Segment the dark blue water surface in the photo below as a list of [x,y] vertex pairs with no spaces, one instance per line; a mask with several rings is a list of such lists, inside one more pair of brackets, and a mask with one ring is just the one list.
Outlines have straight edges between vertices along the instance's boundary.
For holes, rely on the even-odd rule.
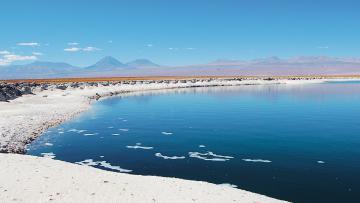
[[94,104],[92,109],[76,118],[50,130],[30,145],[28,154],[40,156],[52,152],[60,160],[71,162],[79,162],[89,159],[93,160],[81,163],[91,163],[99,168],[115,171],[123,169],[132,170],[132,174],[164,176],[206,181],[218,184],[227,183],[235,185],[243,189],[281,199],[297,202],[360,202],[360,82],[338,82],[332,83],[297,85],[274,85],[186,89],[150,92],[136,95],[125,95],[102,100]]

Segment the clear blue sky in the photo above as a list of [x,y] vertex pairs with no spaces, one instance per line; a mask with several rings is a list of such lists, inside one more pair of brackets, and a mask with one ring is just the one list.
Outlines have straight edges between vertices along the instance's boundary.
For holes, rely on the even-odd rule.
[[[0,51],[7,51],[16,56],[29,56],[36,52],[38,59],[48,61],[62,61],[78,65],[88,65],[93,63],[104,56],[111,55],[124,62],[138,58],[147,58],[161,64],[170,65],[182,65],[207,62],[221,58],[232,59],[249,59],[272,56],[287,57],[303,55],[360,56],[360,1],[332,0],[298,0],[176,0],[31,0],[0,0],[0,11],[1,26],[0,37]],[[10,59],[12,63],[18,63],[17,59]],[[72,41],[80,44],[68,45]],[[31,42],[39,45],[33,44],[18,44]]]

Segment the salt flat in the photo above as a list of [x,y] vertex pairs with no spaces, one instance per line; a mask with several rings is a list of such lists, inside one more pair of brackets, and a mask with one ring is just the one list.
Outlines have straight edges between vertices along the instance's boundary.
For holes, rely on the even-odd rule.
[[105,171],[86,166],[72,164],[47,158],[13,154],[0,154],[0,198],[2,202],[162,202],[166,203],[171,202],[240,202],[244,203],[265,202],[285,202],[235,188],[224,185],[217,185],[204,182],[183,180],[181,179],[134,175]]

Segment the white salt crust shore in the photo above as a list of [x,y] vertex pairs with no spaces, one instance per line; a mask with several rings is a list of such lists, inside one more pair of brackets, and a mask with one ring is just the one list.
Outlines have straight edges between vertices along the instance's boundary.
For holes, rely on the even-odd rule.
[[105,171],[90,167],[73,164],[41,157],[35,157],[26,155],[10,154],[0,154],[0,198],[1,202],[104,202],[162,202],[167,203],[172,202],[201,202],[212,203],[225,202],[258,203],[267,202],[272,203],[285,202],[257,194],[234,188],[226,185],[217,185],[205,182],[184,180],[181,179],[134,175]]
[[107,86],[86,86],[82,88],[67,88],[66,90],[52,89],[35,92],[35,95],[25,95],[9,102],[0,102],[0,151],[6,152],[25,153],[25,145],[29,143],[49,128],[57,125],[72,118],[82,112],[86,111],[91,107],[91,103],[96,94],[103,96],[107,96],[125,93],[137,93],[145,91],[149,91],[170,89],[195,87],[251,85],[278,84],[298,84],[322,82],[324,80],[276,80],[268,81],[258,79],[254,80],[245,80],[241,81],[235,80],[225,80],[199,81],[194,83],[190,81],[183,83],[174,83],[128,84],[119,84]]
[[25,146],[49,128],[57,125],[72,118],[80,113],[89,109],[97,94],[103,97],[127,93],[140,93],[146,91],[173,89],[181,88],[202,87],[230,86],[247,85],[285,84],[295,84],[318,83],[326,81],[325,79],[301,80],[274,80],[270,81],[258,79],[237,81],[239,80],[223,80],[199,81],[194,83],[190,81],[183,83],[174,83],[128,84],[119,84],[107,86],[85,86],[82,88],[67,88],[66,90],[52,89],[35,92],[35,95],[25,95],[9,102],[0,102],[0,152],[25,153]]
[[[15,200],[25,202],[110,202],[155,202],[176,202],[282,202],[260,195],[229,187],[221,186],[203,182],[189,181],[172,178],[153,177],[114,173],[79,165],[43,158],[20,155],[0,153],[0,199],[6,202]],[[26,145],[50,127],[57,125],[89,109],[95,95],[108,96],[115,94],[128,93],[136,94],[137,92],[194,87],[223,86],[252,85],[321,83],[326,80],[275,80],[271,81],[257,80],[230,81],[226,80],[214,80],[210,81],[165,84],[161,83],[143,84],[126,84],[94,87],[88,86],[82,88],[69,88],[65,90],[53,89],[35,92],[35,95],[27,95],[8,102],[0,102],[0,150],[11,152],[23,152]]]

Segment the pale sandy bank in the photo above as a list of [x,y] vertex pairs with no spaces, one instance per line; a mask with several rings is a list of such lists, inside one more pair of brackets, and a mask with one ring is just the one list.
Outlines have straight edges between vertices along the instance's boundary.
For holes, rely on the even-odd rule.
[[9,154],[0,154],[0,198],[1,202],[138,202],[208,202],[240,202],[245,203],[249,202],[253,203],[268,202],[285,202],[261,195],[230,187],[212,184],[204,182],[183,180],[181,179],[134,175],[111,172],[90,167],[73,164],[41,157],[34,157],[25,155]]

